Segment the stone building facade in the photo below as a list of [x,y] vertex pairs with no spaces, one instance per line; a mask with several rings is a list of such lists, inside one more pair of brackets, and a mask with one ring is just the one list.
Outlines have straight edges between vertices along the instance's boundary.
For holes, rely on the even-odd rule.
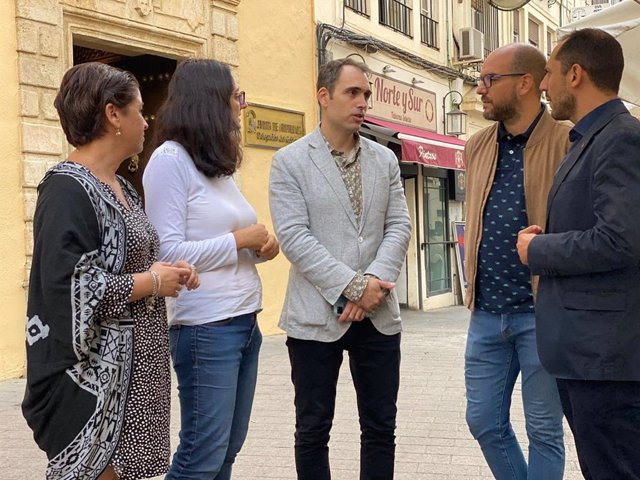
[[[24,335],[25,295],[32,248],[32,220],[37,196],[36,188],[48,168],[65,158],[70,150],[58,121],[53,101],[64,72],[76,63],[92,60],[103,61],[132,71],[140,81],[147,120],[152,131],[155,109],[161,104],[168,81],[177,62],[188,57],[214,58],[230,65],[240,85],[247,90],[248,95],[272,106],[289,108],[305,114],[307,130],[313,128],[315,107],[313,97],[313,14],[311,4],[292,7],[289,1],[250,2],[246,0],[6,0],[0,8],[0,52],[7,65],[7,84],[0,93],[0,103],[3,113],[0,125],[5,125],[5,133],[0,142],[14,175],[0,180],[0,200],[6,197],[12,200],[0,206],[0,218],[7,216],[0,238],[0,255],[4,256],[7,267],[0,266],[0,275],[6,268],[5,285],[0,287],[0,300],[4,299],[6,335],[0,337],[0,379],[20,376],[24,370]],[[257,210],[260,223],[270,224],[267,187],[270,158],[275,150],[246,147],[244,165],[237,176],[244,193]],[[261,321],[265,332],[275,332],[287,273],[286,260],[279,259],[261,267],[265,294],[265,312]],[[121,172],[138,187],[151,147],[146,144],[140,156],[124,162]],[[295,43],[301,55],[293,56],[282,47]],[[269,60],[269,51],[273,51],[276,59],[288,62],[287,69]],[[297,71],[302,74],[282,76],[284,71]]]

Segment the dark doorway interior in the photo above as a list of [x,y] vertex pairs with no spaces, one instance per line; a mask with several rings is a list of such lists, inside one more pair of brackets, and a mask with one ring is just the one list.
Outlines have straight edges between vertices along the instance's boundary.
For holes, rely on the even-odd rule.
[[168,84],[177,64],[175,60],[148,54],[136,56],[130,56],[78,45],[73,46],[74,65],[91,61],[103,62],[128,71],[134,74],[140,84],[141,93],[144,104],[144,115],[149,127],[145,135],[144,149],[138,156],[125,160],[119,168],[118,173],[131,182],[144,200],[144,194],[142,186],[142,174],[150,156],[153,150],[153,140],[155,129],[155,122],[157,111],[166,97]]

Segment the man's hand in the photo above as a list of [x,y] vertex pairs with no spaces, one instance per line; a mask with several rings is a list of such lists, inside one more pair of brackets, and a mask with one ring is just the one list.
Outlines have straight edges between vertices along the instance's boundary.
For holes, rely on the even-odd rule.
[[517,250],[520,260],[524,265],[528,265],[528,247],[532,239],[539,234],[544,233],[541,227],[537,225],[531,225],[522,230],[518,232],[517,245]]
[[367,312],[375,311],[382,303],[385,297],[391,289],[395,287],[395,283],[381,280],[374,277],[368,277],[367,285],[364,292],[357,305],[362,308]]
[[350,301],[348,301],[341,315],[338,319],[339,322],[362,321],[366,317],[367,311]]

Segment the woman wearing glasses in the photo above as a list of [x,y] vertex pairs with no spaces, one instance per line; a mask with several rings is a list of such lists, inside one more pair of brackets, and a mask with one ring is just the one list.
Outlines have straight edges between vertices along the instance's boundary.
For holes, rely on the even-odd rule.
[[245,106],[244,93],[238,90],[228,66],[213,60],[189,59],[178,66],[169,85],[167,99],[158,112],[156,130],[156,148],[146,168],[143,179],[147,213],[160,235],[160,258],[166,261],[182,257],[197,268],[202,284],[196,295],[184,291],[169,305],[170,347],[174,368],[177,375],[181,412],[180,443],[166,479],[205,478],[220,480],[230,479],[232,465],[246,437],[257,377],[258,356],[262,338],[255,316],[261,309],[261,285],[255,263],[272,259],[280,252],[278,243],[257,220],[255,212],[238,189],[232,178],[241,161],[240,113]]

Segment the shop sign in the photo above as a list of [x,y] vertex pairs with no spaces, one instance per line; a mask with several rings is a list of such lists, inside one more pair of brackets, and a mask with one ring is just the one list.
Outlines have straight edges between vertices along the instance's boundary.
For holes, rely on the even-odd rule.
[[370,77],[372,92],[373,106],[367,110],[367,115],[369,116],[407,125],[424,130],[437,132],[436,97],[435,93],[422,89],[417,88],[411,85],[396,81],[380,75],[372,73]]
[[271,148],[277,149],[285,146],[297,140],[305,135],[305,116],[303,112],[299,112],[282,109],[274,107],[254,104],[249,103],[244,110],[244,145],[249,146]]
[[401,144],[402,152],[402,160],[406,162],[414,162],[434,167],[458,170],[465,170],[464,159],[464,153],[462,148],[440,145],[433,143],[426,143],[408,140],[402,140]]

